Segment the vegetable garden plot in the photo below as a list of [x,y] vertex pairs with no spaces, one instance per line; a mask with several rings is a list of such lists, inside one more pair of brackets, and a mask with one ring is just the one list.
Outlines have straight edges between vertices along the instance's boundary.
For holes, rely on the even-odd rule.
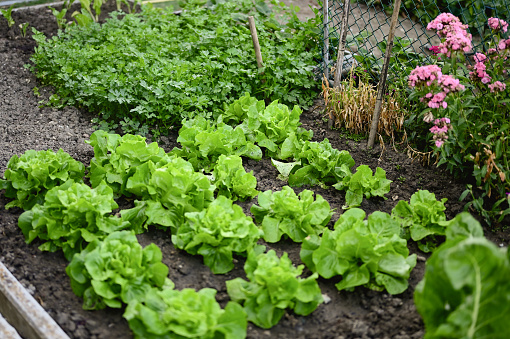
[[[402,294],[394,296],[360,287],[355,288],[354,292],[338,292],[335,285],[340,279],[319,279],[319,286],[326,302],[305,318],[288,311],[276,327],[269,329],[269,335],[275,337],[295,337],[312,338],[335,337],[342,332],[347,337],[394,337],[400,335],[410,337],[422,337],[423,328],[413,305],[412,290],[423,275],[424,262],[418,259],[417,266],[411,273],[410,289]],[[86,313],[81,310],[83,300],[74,296],[70,290],[69,279],[64,272],[67,263],[62,255],[37,251],[36,246],[26,246],[16,221],[21,210],[5,210],[0,205],[2,222],[2,261],[8,262],[20,279],[36,287],[36,293],[61,325],[74,337],[113,336],[124,337],[129,336],[129,330],[121,312],[110,309]],[[328,130],[319,109],[301,114],[302,128],[314,131],[312,142],[321,142],[328,137],[332,149],[349,151],[356,164],[365,164],[374,169],[379,166],[385,170],[387,179],[393,181],[386,199],[363,199],[361,206],[366,212],[383,211],[389,213],[399,200],[409,200],[418,188],[431,190],[439,198],[448,198],[446,216],[450,220],[462,207],[454,198],[464,187],[441,172],[423,168],[407,159],[404,155],[387,151],[378,163],[376,159],[378,155],[365,152],[363,143],[338,138],[338,132]],[[40,144],[25,137],[26,129],[38,131],[34,126],[9,126],[10,137],[20,141],[20,145],[12,145],[14,151],[4,155],[1,162],[5,164],[13,153],[21,154],[28,149],[62,148],[87,165],[93,156],[91,147],[80,142],[90,138],[90,124],[85,120],[73,122],[73,118],[80,113],[74,110],[64,109],[63,113],[55,114],[48,108],[37,108],[37,98],[29,96],[22,101],[12,101],[17,108],[31,102],[32,116],[28,112],[21,116],[12,113],[10,105],[6,105],[7,110],[6,121],[20,120],[29,122],[39,118],[49,127],[36,137],[42,140]],[[244,259],[240,256],[235,256],[234,269],[225,275],[213,275],[200,256],[191,256],[174,248],[168,231],[153,230],[137,237],[144,248],[153,242],[163,250],[162,262],[169,267],[169,276],[180,290],[189,287],[199,289],[208,287],[218,290],[216,298],[224,308],[229,299],[225,281],[240,278],[248,281],[243,269]],[[256,187],[259,191],[282,191],[286,183],[276,179],[279,173],[267,157],[259,161],[244,158],[243,163],[246,173],[253,171],[258,183]],[[338,219],[342,206],[346,204],[343,193],[336,190],[307,186],[296,189],[296,194],[311,189],[322,196],[336,211],[328,225],[330,229]],[[290,241],[265,244],[280,256],[285,250],[294,264],[300,264],[300,246]],[[18,93],[31,90],[30,85],[20,81],[16,91],[3,87],[5,93],[14,93],[8,98],[16,98]],[[168,152],[177,145],[175,133],[172,137],[162,139],[160,145]],[[250,324],[248,337],[267,337],[267,332]],[[247,215],[253,203],[258,203],[256,199],[238,203]],[[87,137],[80,131],[68,139],[66,125],[71,131],[78,127],[86,129]],[[120,199],[119,204],[123,210],[134,207],[130,200]],[[70,141],[79,138],[81,149]],[[412,246],[411,252],[427,257]],[[508,238],[494,239],[507,243]],[[19,66],[24,63],[13,61],[13,65]],[[10,200],[2,197],[2,205]],[[55,275],[63,280],[54,282]],[[17,58],[23,54],[14,53]]]

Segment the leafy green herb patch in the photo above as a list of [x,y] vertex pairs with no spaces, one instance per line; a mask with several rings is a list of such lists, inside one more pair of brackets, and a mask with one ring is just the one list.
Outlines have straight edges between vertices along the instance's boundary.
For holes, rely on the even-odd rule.
[[[53,103],[84,106],[100,114],[96,122],[107,128],[114,129],[120,127],[125,132],[148,133],[150,128],[156,128],[155,134],[162,133],[180,123],[182,118],[219,112],[228,103],[248,92],[260,99],[274,100],[306,106],[310,105],[319,88],[313,78],[315,38],[319,32],[314,19],[306,23],[299,21],[290,9],[286,11],[275,5],[272,11],[263,1],[254,8],[252,1],[240,0],[229,2],[219,2],[209,7],[199,7],[197,2],[189,1],[180,15],[145,6],[140,14],[115,14],[103,25],[93,22],[80,26],[69,27],[50,40],[37,31],[34,37],[38,45],[32,58],[33,70],[42,82],[55,87],[57,93],[51,98]],[[255,16],[264,64],[262,69],[257,68],[251,37],[247,22],[247,15]],[[280,10],[284,13],[285,24],[280,23]]]

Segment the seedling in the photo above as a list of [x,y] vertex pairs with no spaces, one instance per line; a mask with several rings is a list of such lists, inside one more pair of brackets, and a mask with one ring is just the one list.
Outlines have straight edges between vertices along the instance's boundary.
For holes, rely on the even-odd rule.
[[14,19],[12,17],[12,9],[14,8],[14,4],[6,10],[2,9],[0,9],[0,11],[5,19],[7,20],[9,28],[13,26],[15,23]]
[[21,36],[24,38],[26,37],[27,27],[28,29],[29,23],[22,23],[24,24],[20,24],[19,27],[21,32]]

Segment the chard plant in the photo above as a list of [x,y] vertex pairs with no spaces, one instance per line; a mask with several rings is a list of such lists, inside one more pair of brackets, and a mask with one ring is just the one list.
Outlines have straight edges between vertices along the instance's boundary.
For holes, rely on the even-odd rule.
[[493,337],[507,337],[510,333],[508,326],[508,315],[510,311],[510,253],[507,248],[499,248],[490,241],[484,238],[482,229],[479,223],[467,213],[461,213],[451,220],[451,224],[446,234],[447,239],[432,255],[427,261],[423,280],[417,285],[414,296],[416,307],[423,319],[426,332],[424,338],[440,338],[457,337],[470,338]]
[[259,193],[256,189],[257,181],[252,171],[248,173],[245,170],[243,166],[241,157],[234,155],[230,156],[220,155],[212,173],[214,183],[218,190],[218,195],[222,195],[233,200],[244,200],[251,199]]
[[217,291],[209,288],[205,288],[198,291],[191,289],[176,290],[167,288],[162,290],[151,289],[143,300],[134,300],[128,304],[123,316],[128,322],[130,328],[133,332],[135,338],[197,338],[212,339],[216,338],[233,339],[242,339],[246,338],[247,324],[246,314],[241,306],[234,302],[230,302],[222,310],[215,298]]
[[408,281],[411,270],[416,266],[416,254],[409,255],[406,240],[400,237],[400,225],[386,213],[377,211],[373,213],[365,220],[366,213],[357,207],[344,212],[335,224],[334,231],[326,229],[321,237],[314,235],[307,237],[303,242],[300,254],[301,259],[311,271],[327,279],[337,276],[342,276],[342,280],[335,285],[339,291],[344,290],[353,291],[356,286],[364,286],[373,290],[381,291],[385,290],[391,294],[400,294],[408,288]]
[[5,205],[6,209],[17,207],[27,210],[31,209],[36,204],[43,204],[45,195],[50,189],[63,184],[69,180],[77,182],[83,182],[83,178],[85,174],[85,167],[82,163],[75,160],[67,153],[60,149],[56,152],[51,150],[43,151],[28,150],[22,156],[13,155],[7,163],[7,168],[4,174],[4,179],[0,179],[0,189],[5,189],[5,196],[14,200]]
[[39,246],[39,250],[54,252],[61,249],[69,262],[75,254],[81,252],[89,242],[105,238],[110,233],[129,228],[130,224],[116,216],[111,215],[112,211],[119,207],[113,199],[113,190],[103,182],[93,189],[86,185],[69,180],[61,186],[56,186],[47,192],[43,204],[34,205],[32,209],[21,214],[18,223],[28,244],[38,238],[44,242]]
[[65,271],[70,278],[73,292],[84,300],[83,309],[88,310],[95,310],[107,307],[120,308],[125,304],[133,302],[143,302],[151,290],[172,289],[175,285],[167,277],[169,270],[167,266],[161,262],[162,258],[161,250],[153,243],[143,248],[132,231],[120,231],[111,233],[103,240],[94,240],[82,251],[74,256]]
[[410,202],[402,200],[393,208],[391,213],[392,217],[399,221],[404,231],[404,236],[407,240],[410,238],[418,243],[418,247],[424,252],[431,252],[437,245],[437,241],[436,236],[445,236],[446,227],[446,217],[444,212],[446,208],[443,204],[448,200],[444,198],[439,201],[436,199],[435,194],[425,190],[419,190],[411,196]]
[[199,254],[203,256],[205,264],[216,274],[223,274],[228,272],[234,268],[233,259],[233,253],[244,255],[255,246],[258,240],[262,235],[262,231],[257,228],[250,217],[246,216],[240,206],[233,205],[233,201],[223,196],[220,196],[206,208],[198,212],[186,213],[184,223],[179,226],[176,233],[172,237],[172,242],[177,248],[185,250],[189,253],[195,255]]
[[256,222],[260,224],[264,233],[264,240],[270,243],[279,242],[282,236],[288,237],[295,242],[301,242],[308,236],[321,234],[330,220],[334,212],[330,207],[329,203],[317,194],[315,200],[313,191],[305,190],[298,195],[288,186],[284,186],[281,191],[273,192],[269,190],[258,195],[258,205],[252,205],[250,211],[254,215]]
[[242,304],[249,321],[262,328],[269,329],[278,323],[287,309],[293,310],[295,314],[306,316],[315,310],[323,301],[321,291],[316,280],[318,276],[316,273],[304,279],[299,277],[303,271],[304,265],[294,267],[286,252],[279,258],[273,249],[264,254],[265,246],[259,246],[249,253],[244,267],[248,281],[241,278],[236,278],[226,282],[228,293],[232,301]]

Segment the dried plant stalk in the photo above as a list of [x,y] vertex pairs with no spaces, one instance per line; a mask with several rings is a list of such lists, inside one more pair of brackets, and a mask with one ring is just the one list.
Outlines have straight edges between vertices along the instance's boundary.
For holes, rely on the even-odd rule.
[[[360,81],[357,87],[352,73],[348,80],[343,82],[339,88],[330,88],[327,80],[323,82],[322,86],[326,109],[330,117],[334,122],[336,127],[344,127],[355,134],[369,133],[372,119],[372,115],[375,108],[377,93],[376,86]],[[385,99],[382,105],[380,120],[378,126],[378,134],[383,133],[393,138],[394,136],[394,131],[402,131],[405,118],[405,111],[400,107],[393,93],[385,95]]]

